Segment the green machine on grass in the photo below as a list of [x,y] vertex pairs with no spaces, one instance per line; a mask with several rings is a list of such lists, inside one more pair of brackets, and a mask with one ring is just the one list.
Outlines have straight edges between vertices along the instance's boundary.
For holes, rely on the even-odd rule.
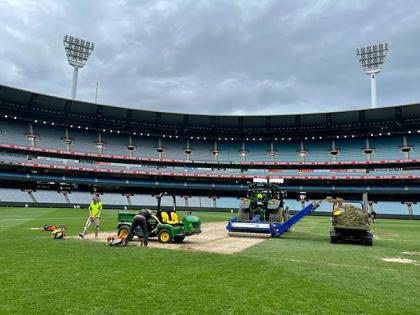
[[[201,221],[199,217],[192,215],[186,215],[180,218],[176,211],[176,199],[173,195],[168,197],[172,197],[173,205],[171,209],[162,209],[161,203],[162,197],[166,195],[166,193],[158,195],[157,211],[156,216],[159,221],[152,218],[147,223],[149,233],[148,237],[157,237],[160,242],[165,243],[175,242],[176,243],[180,243],[188,236],[201,233]],[[118,212],[118,235],[124,237],[128,237],[133,219],[136,213],[130,212]],[[140,228],[136,228],[134,235],[140,238],[143,236]]]
[[333,210],[332,227],[330,231],[330,239],[331,243],[342,243],[346,242],[355,243],[372,246],[373,242],[373,236],[367,210],[367,196],[366,192],[363,196],[363,202],[356,202],[361,205],[361,209],[349,203],[345,204],[343,200],[339,198],[332,201],[333,205]]

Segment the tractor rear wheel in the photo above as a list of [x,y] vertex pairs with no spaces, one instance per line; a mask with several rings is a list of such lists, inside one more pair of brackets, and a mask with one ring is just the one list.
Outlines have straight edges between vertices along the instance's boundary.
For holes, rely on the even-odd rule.
[[269,215],[269,222],[272,223],[278,223],[280,222],[281,224],[281,211],[279,210],[274,211],[276,212],[270,212]]
[[250,221],[249,216],[249,212],[246,211],[240,208],[238,210],[238,218],[239,222],[248,222]]
[[128,225],[123,225],[119,227],[118,232],[118,236],[122,237],[127,241],[131,241],[131,239],[128,239],[131,227]]
[[180,243],[185,239],[185,235],[181,235],[180,237],[180,235],[176,235],[174,238],[174,243]]
[[164,243],[170,243],[171,241],[171,235],[169,231],[170,230],[165,229],[161,229],[158,234],[158,238],[159,242]]

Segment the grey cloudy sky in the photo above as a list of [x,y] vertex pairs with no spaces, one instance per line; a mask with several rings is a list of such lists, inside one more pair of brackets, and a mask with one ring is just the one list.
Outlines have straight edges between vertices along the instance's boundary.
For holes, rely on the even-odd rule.
[[87,65],[79,74],[78,99],[94,101],[96,81],[100,83],[98,103],[163,111],[223,114],[268,114],[328,111],[370,107],[370,88],[369,77],[363,74],[355,56],[355,48],[379,42],[389,42],[391,46],[383,71],[378,77],[378,104],[382,106],[420,102],[420,1],[414,0],[391,1],[379,0],[316,1],[312,0],[201,0],[137,1],[69,0],[65,1],[39,0],[28,1],[0,0],[0,84],[65,97],[70,95],[72,71],[66,60],[62,40],[63,34],[70,34],[95,42],[96,48]]

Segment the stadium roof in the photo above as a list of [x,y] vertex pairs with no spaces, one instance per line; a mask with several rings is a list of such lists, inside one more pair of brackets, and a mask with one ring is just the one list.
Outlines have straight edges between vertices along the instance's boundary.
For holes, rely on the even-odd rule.
[[182,113],[169,113],[156,111],[140,110],[78,101],[52,96],[37,93],[0,85],[0,108],[2,113],[16,116],[20,119],[31,120],[36,118],[50,121],[54,121],[58,124],[67,124],[74,123],[100,129],[105,128],[119,128],[123,131],[130,132],[139,129],[155,134],[166,132],[173,132],[180,135],[219,135],[237,137],[244,137],[248,135],[265,137],[275,134],[279,136],[301,136],[305,134],[325,134],[332,131],[337,134],[346,133],[365,134],[373,132],[404,132],[408,129],[417,129],[420,125],[420,104],[400,105],[382,108],[333,112],[302,114],[255,116],[234,116],[202,115]]

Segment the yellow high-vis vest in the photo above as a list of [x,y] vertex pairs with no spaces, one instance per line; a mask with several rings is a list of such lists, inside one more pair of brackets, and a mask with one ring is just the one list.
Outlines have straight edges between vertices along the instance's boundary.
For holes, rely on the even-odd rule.
[[93,200],[90,204],[89,209],[90,209],[93,216],[99,218],[101,217],[102,205],[102,203],[100,202],[94,203]]

